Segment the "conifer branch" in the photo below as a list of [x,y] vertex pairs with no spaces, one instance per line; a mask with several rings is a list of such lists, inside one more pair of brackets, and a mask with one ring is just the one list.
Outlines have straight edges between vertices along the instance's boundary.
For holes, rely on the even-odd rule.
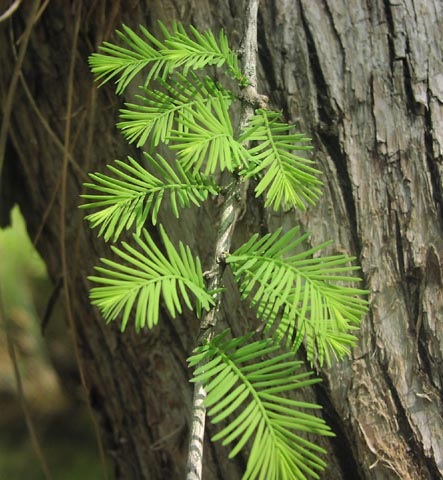
[[[248,0],[239,54],[242,70],[238,67],[237,54],[229,48],[224,32],[220,32],[218,42],[210,30],[201,34],[191,25],[189,34],[181,24],[174,23],[170,33],[161,22],[163,42],[143,28],[141,37],[125,25],[119,35],[127,47],[105,43],[98,54],[91,54],[91,69],[102,82],[116,78],[117,93],[121,93],[141,69],[148,66],[145,88],[151,79],[156,80],[159,90],[144,89],[144,96],[137,96],[140,104],[128,103],[122,112],[119,126],[129,142],[153,150],[162,143],[177,154],[174,164],[160,156],[145,155],[149,170],[132,158],[109,167],[113,175],[98,173],[90,175],[94,183],[85,184],[93,191],[83,196],[89,201],[81,207],[99,209],[86,217],[105,239],[115,241],[123,230],[135,227],[134,240],[138,247],[123,242],[121,248],[111,247],[119,260],[102,259],[102,266],[95,269],[102,275],[88,277],[99,285],[91,289],[91,299],[109,322],[120,318],[122,331],[133,317],[137,332],[158,322],[161,301],[173,318],[187,305],[201,320],[193,354],[188,360],[190,367],[195,367],[193,405],[186,480],[201,480],[206,408],[213,424],[223,420],[240,408],[242,412],[211,440],[222,440],[223,445],[235,443],[229,457],[235,456],[247,442],[252,445],[244,478],[295,479],[318,478],[325,465],[317,454],[325,453],[319,446],[299,436],[298,431],[330,436],[330,430],[323,421],[298,410],[321,407],[287,398],[284,393],[320,381],[295,372],[299,363],[292,358],[303,341],[310,361],[330,362],[330,352],[341,358],[356,341],[351,331],[356,329],[368,303],[357,296],[368,293],[345,284],[354,282],[352,259],[340,254],[317,259],[316,253],[327,243],[301,252],[297,248],[308,236],[296,236],[298,227],[282,235],[282,229],[259,238],[257,234],[231,255],[230,250],[236,224],[245,209],[249,178],[257,179],[256,196],[266,195],[265,208],[297,207],[302,209],[318,200],[322,183],[312,160],[297,155],[295,151],[309,150],[308,139],[280,120],[281,114],[266,109],[267,97],[259,94],[256,87],[257,17],[259,0]],[[221,198],[219,226],[213,252],[213,265],[205,280],[199,260],[180,242],[177,249],[160,225],[160,231],[165,251],[160,250],[144,227],[148,217],[155,226],[164,195],[169,197],[171,211],[178,217],[180,208],[201,204],[211,194]],[[225,341],[230,329],[219,335],[215,335],[222,299],[224,271],[229,263],[242,295],[265,323],[264,330],[270,338],[250,343],[251,334]],[[225,66],[225,72],[238,81],[240,95],[231,92],[212,80],[192,72],[209,65]],[[229,107],[234,100],[240,100],[239,129],[233,127]],[[215,184],[211,174],[225,171],[223,187]],[[292,351],[264,359],[276,351],[281,342]]]
[[[209,281],[208,290],[220,292],[215,294],[214,305],[209,311],[205,313],[201,322],[198,337],[198,345],[202,345],[213,337],[221,301],[221,294],[222,278],[226,265],[225,259],[230,250],[233,233],[243,207],[242,200],[246,197],[247,183],[241,183],[239,178],[233,173],[231,183],[228,188],[226,198],[222,206],[220,223],[216,242],[214,260]],[[253,106],[260,102],[264,103],[265,97],[259,95],[256,88],[257,17],[259,0],[249,0],[247,6],[244,19],[244,35],[241,45],[241,59],[243,68],[249,84],[245,87],[241,110],[240,128],[244,128],[248,121],[254,114]],[[194,386],[193,409],[187,468],[187,480],[201,480],[202,476],[203,446],[205,425],[206,409],[203,403],[206,396],[202,381],[197,381]]]

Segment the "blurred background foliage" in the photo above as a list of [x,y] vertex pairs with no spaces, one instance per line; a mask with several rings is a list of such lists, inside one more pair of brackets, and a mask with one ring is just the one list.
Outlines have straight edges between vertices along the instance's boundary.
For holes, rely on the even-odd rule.
[[[17,480],[21,479],[37,480],[45,478],[31,442],[21,404],[8,347],[5,329],[6,324],[14,345],[23,385],[24,397],[45,458],[53,479],[77,479],[88,480],[104,478],[90,420],[86,413],[68,327],[57,304],[48,317],[48,303],[55,290],[48,278],[45,266],[29,239],[24,222],[19,210],[16,206],[12,212],[12,226],[0,231],[0,287],[3,317],[1,322],[2,334],[0,338],[0,479]],[[45,317],[45,327],[42,333],[42,322]]]

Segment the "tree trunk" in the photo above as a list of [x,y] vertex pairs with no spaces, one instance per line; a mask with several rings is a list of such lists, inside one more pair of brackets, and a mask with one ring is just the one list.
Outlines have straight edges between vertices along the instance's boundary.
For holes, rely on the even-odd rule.
[[[443,218],[442,152],[443,146],[443,4],[438,0],[373,1],[351,0],[270,0],[261,2],[259,17],[259,90],[270,95],[271,104],[313,137],[316,161],[324,172],[325,192],[319,204],[304,213],[290,211],[280,215],[266,210],[250,195],[247,213],[237,229],[236,243],[257,231],[298,224],[313,232],[312,244],[333,238],[333,250],[357,256],[370,295],[371,309],[359,332],[360,340],[350,359],[320,372],[325,382],[305,395],[324,404],[324,416],[338,436],[333,441],[321,440],[330,453],[324,479],[435,479],[443,477],[443,309],[442,286]],[[73,318],[74,330],[91,405],[95,409],[109,456],[115,467],[115,479],[183,479],[192,394],[186,362],[199,326],[190,313],[173,321],[164,310],[159,327],[136,336],[130,327],[123,335],[116,324],[106,326],[97,312],[89,306],[87,278],[100,256],[109,256],[109,248],[90,231],[77,207],[87,172],[102,171],[112,159],[141,154],[128,146],[114,127],[123,99],[115,97],[110,85],[97,90],[87,66],[87,57],[105,39],[115,40],[114,29],[125,23],[136,29],[140,23],[157,32],[156,18],[168,24],[174,19],[202,28],[224,28],[234,47],[239,40],[243,8],[242,1],[168,0],[146,2],[52,1],[34,25],[14,96],[1,188],[0,222],[6,225],[10,204],[18,202],[55,285],[62,284],[67,318]],[[210,203],[200,210],[186,210],[179,223],[164,213],[162,219],[170,233],[196,249],[205,264],[209,266],[218,206]],[[4,107],[31,4],[26,1],[0,28],[0,96]],[[227,460],[227,450],[217,443],[205,442],[205,479],[240,479],[247,458],[240,456],[233,461]],[[249,330],[255,321],[233,293],[225,306],[226,323],[237,333]],[[76,19],[81,19],[76,42]],[[75,62],[71,79],[70,62]]]

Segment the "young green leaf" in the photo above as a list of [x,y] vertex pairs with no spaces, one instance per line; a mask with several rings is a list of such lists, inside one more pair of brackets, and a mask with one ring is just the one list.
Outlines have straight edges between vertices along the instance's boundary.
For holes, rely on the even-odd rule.
[[[116,94],[124,93],[123,92],[138,73],[150,66],[144,84],[148,85],[151,79],[166,75],[169,65],[166,59],[159,50],[163,48],[163,44],[144,27],[140,25],[141,36],[137,35],[132,29],[123,24],[123,31],[116,31],[118,36],[127,47],[123,47],[107,42],[103,42],[103,45],[99,47],[100,53],[93,53],[89,58],[89,63],[92,72],[96,77],[103,84],[116,77]],[[167,40],[170,36],[165,28],[163,31]]]
[[100,227],[99,236],[103,234],[106,241],[111,240],[116,241],[123,230],[129,230],[135,223],[135,231],[139,235],[149,216],[155,226],[157,219],[157,214],[166,196],[169,196],[173,214],[179,218],[179,208],[188,207],[192,204],[199,206],[202,202],[206,200],[209,194],[214,195],[218,194],[218,187],[211,178],[207,178],[197,173],[193,174],[186,172],[177,162],[175,169],[160,155],[154,157],[144,153],[145,159],[150,166],[153,173],[149,172],[134,159],[128,156],[128,163],[116,160],[118,168],[108,165],[114,176],[98,173],[89,175],[96,183],[85,183],[86,187],[97,192],[92,194],[85,194],[81,197],[90,200],[79,208],[99,208],[99,210],[86,216],[90,223],[92,228]]
[[[275,334],[278,339],[283,340],[296,351],[304,339],[306,343],[308,358],[312,363],[317,358],[321,365],[326,358],[327,363],[331,362],[330,351],[340,358],[349,353],[349,348],[355,344],[356,339],[350,332],[356,329],[367,310],[367,301],[362,298],[367,292],[348,285],[360,280],[350,274],[360,267],[349,266],[353,258],[342,255],[321,257],[315,256],[327,243],[304,251],[300,251],[301,244],[307,239],[308,235],[298,236],[299,227],[295,227],[282,236],[281,229],[260,239],[255,235],[225,260],[231,265],[236,280],[240,286],[242,298],[249,298],[252,306],[257,308],[257,315],[267,322],[266,330],[270,331],[274,323],[277,323]],[[300,253],[294,253],[298,249]]]
[[174,35],[168,38],[165,42],[165,46],[161,51],[165,58],[173,64],[174,68],[183,67],[185,76],[189,69],[201,69],[208,65],[215,65],[219,67],[226,64],[231,75],[241,83],[245,81],[245,77],[238,65],[237,55],[230,49],[227,38],[222,29],[220,32],[218,44],[212,31],[208,30],[201,33],[191,25],[189,28],[191,34],[188,34],[182,25],[178,23],[174,25]]
[[243,479],[258,479],[276,480],[283,479],[306,480],[308,475],[314,478],[320,478],[318,473],[324,469],[325,463],[317,456],[327,452],[298,434],[306,432],[317,435],[334,436],[322,419],[303,411],[322,408],[318,405],[299,401],[288,398],[283,394],[317,383],[319,379],[311,378],[312,372],[298,372],[303,362],[295,361],[293,352],[285,353],[269,358],[266,356],[276,353],[279,348],[270,338],[249,343],[251,335],[228,340],[226,330],[207,344],[196,349],[188,361],[191,366],[197,365],[192,382],[202,382],[207,393],[205,404],[208,409],[208,415],[213,423],[228,421],[228,425],[211,439],[221,440],[224,445],[233,444],[228,458],[234,457],[248,442],[253,444]]
[[251,119],[247,127],[239,140],[259,143],[248,150],[251,162],[244,172],[246,178],[258,176],[260,179],[255,189],[257,198],[266,190],[265,207],[272,206],[274,210],[278,210],[282,205],[286,208],[296,207],[306,210],[305,202],[313,205],[322,193],[319,187],[323,184],[317,177],[321,172],[311,166],[314,162],[309,159],[293,154],[294,150],[302,151],[312,149],[310,145],[300,145],[309,141],[303,134],[290,134],[292,127],[279,121],[280,113],[259,109]]
[[187,124],[193,121],[195,103],[202,103],[209,107],[222,95],[224,107],[229,108],[233,96],[207,76],[201,81],[193,72],[189,72],[187,77],[177,72],[166,81],[159,79],[159,83],[164,91],[159,90],[143,88],[144,95],[136,95],[141,104],[125,103],[126,108],[120,111],[120,117],[123,121],[117,124],[130,143],[137,141],[137,147],[143,146],[151,135],[150,147],[155,147],[161,142],[168,144],[173,129],[181,133],[188,132]]
[[201,69],[208,65],[227,65],[229,73],[243,85],[246,81],[238,66],[237,56],[230,48],[225,34],[221,30],[218,44],[211,30],[201,34],[191,25],[189,35],[180,23],[173,23],[171,34],[162,22],[157,22],[164,37],[163,42],[156,38],[144,27],[140,25],[141,35],[137,35],[132,29],[125,25],[122,26],[123,31],[115,31],[124,44],[124,47],[109,42],[105,42],[99,47],[100,53],[93,53],[89,58],[90,70],[102,84],[116,78],[116,93],[123,93],[135,76],[146,69],[147,73],[144,82],[146,88],[152,79],[166,78],[170,71],[182,67],[186,77],[188,70]]
[[114,253],[119,257],[118,261],[102,259],[103,267],[95,267],[102,276],[90,276],[90,280],[100,285],[91,289],[90,296],[93,304],[97,306],[107,321],[113,321],[122,313],[121,329],[124,330],[133,311],[135,315],[135,324],[137,331],[146,326],[153,328],[158,322],[161,297],[172,318],[182,312],[181,300],[191,309],[195,308],[199,317],[202,309],[208,310],[214,302],[212,295],[205,287],[199,259],[193,257],[189,248],[180,242],[178,252],[160,224],[160,234],[167,253],[161,251],[147,231],[143,229],[143,236],[133,235],[138,250],[124,241],[121,248],[111,247]]
[[239,167],[247,165],[247,152],[240,142],[234,138],[232,123],[228,114],[229,102],[222,95],[218,95],[210,104],[201,101],[196,103],[191,117],[185,117],[178,119],[182,126],[180,130],[172,132],[170,148],[177,151],[178,159],[186,171],[191,170],[195,172],[202,171],[204,175],[213,175],[218,169],[232,171]]

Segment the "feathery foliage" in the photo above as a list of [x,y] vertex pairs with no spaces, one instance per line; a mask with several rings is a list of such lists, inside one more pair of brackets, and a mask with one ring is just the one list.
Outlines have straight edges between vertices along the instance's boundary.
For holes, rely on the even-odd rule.
[[298,236],[299,228],[295,227],[283,235],[281,228],[272,234],[267,234],[260,239],[255,235],[227,258],[242,293],[242,298],[249,298],[252,307],[257,307],[257,315],[267,322],[266,331],[271,330],[272,324],[282,317],[276,331],[277,338],[284,339],[286,344],[296,350],[305,339],[308,358],[312,363],[317,357],[321,365],[326,358],[327,364],[331,363],[330,351],[340,358],[349,353],[349,347],[355,344],[356,338],[347,332],[356,329],[367,308],[367,302],[358,296],[367,292],[345,284],[356,283],[359,279],[349,274],[359,268],[349,264],[354,259],[343,255],[321,257],[315,255],[325,247],[329,242],[298,253],[294,253],[310,235],[308,234]]
[[158,323],[160,302],[161,297],[167,309],[174,319],[177,314],[183,313],[179,295],[189,309],[193,310],[193,304],[190,294],[195,297],[195,308],[197,316],[201,316],[202,308],[208,310],[213,303],[212,292],[208,292],[204,286],[200,260],[192,255],[191,250],[180,242],[178,252],[175,248],[160,224],[160,233],[167,254],[163,254],[147,231],[143,229],[143,237],[135,235],[133,237],[140,250],[136,249],[127,243],[122,241],[122,248],[111,247],[114,253],[129,265],[107,259],[102,259],[102,263],[107,267],[95,267],[102,276],[90,276],[88,279],[103,286],[91,288],[91,295],[92,303],[98,307],[108,322],[113,320],[122,312],[122,320],[121,329],[124,330],[128,322],[131,311],[135,307],[135,324],[137,331],[146,326],[152,328]]
[[99,235],[103,235],[106,241],[111,239],[116,242],[123,229],[129,230],[135,223],[135,232],[139,235],[150,214],[153,225],[157,223],[157,216],[165,195],[169,195],[172,212],[178,219],[179,215],[179,207],[184,208],[193,204],[198,206],[207,199],[208,194],[216,195],[219,189],[212,179],[205,177],[198,173],[193,174],[184,171],[180,164],[176,164],[175,171],[162,156],[153,157],[144,152],[145,159],[156,175],[152,174],[132,158],[128,156],[128,163],[116,160],[117,168],[111,165],[107,166],[116,176],[112,177],[101,173],[89,174],[96,183],[86,183],[85,186],[100,193],[82,195],[82,197],[92,201],[81,206],[81,208],[102,208],[98,211],[87,215],[86,219],[90,221],[92,228],[100,226]]
[[149,67],[143,86],[147,87],[152,79],[166,78],[169,72],[183,66],[185,76],[190,69],[201,69],[209,65],[220,67],[226,63],[230,74],[242,84],[247,83],[243,74],[239,68],[236,54],[230,49],[226,35],[221,30],[217,42],[213,33],[209,30],[201,34],[194,27],[190,26],[191,36],[187,33],[182,25],[178,23],[173,24],[171,34],[160,20],[158,24],[164,38],[163,43],[154,36],[144,27],[140,25],[141,36],[137,35],[132,29],[125,25],[122,26],[123,31],[115,31],[126,47],[122,47],[105,41],[99,49],[101,53],[93,53],[89,58],[89,62],[92,72],[103,84],[117,77],[116,84],[116,94],[122,94],[137,74]]
[[243,146],[234,137],[232,124],[227,112],[228,105],[225,99],[220,96],[209,105],[202,102],[196,103],[192,119],[186,118],[180,119],[188,131],[174,131],[170,138],[172,142],[170,149],[178,151],[178,160],[186,170],[200,171],[204,167],[203,175],[213,175],[218,169],[232,171],[247,163],[247,153]]
[[229,109],[233,95],[206,75],[201,81],[194,72],[189,72],[188,78],[176,71],[166,82],[160,78],[158,82],[163,90],[142,88],[144,95],[136,95],[141,104],[125,103],[126,108],[120,111],[121,121],[117,125],[130,143],[137,141],[137,147],[142,147],[146,142],[149,136],[153,132],[151,146],[156,147],[160,142],[168,144],[173,128],[180,134],[188,131],[187,123],[193,123],[193,109],[197,103],[202,103],[209,107],[221,96],[223,108]]
[[301,410],[319,409],[318,405],[287,398],[283,393],[299,389],[318,383],[319,379],[311,378],[312,372],[299,372],[302,362],[294,360],[294,354],[289,352],[268,358],[270,354],[275,354],[280,348],[269,338],[250,343],[251,334],[238,338],[226,340],[228,330],[197,350],[189,360],[190,366],[199,365],[194,374],[193,382],[203,382],[207,395],[205,402],[211,422],[216,424],[232,416],[233,420],[211,439],[222,440],[223,445],[234,444],[228,458],[234,457],[250,440],[252,445],[246,470],[243,479],[257,478],[270,480],[287,479],[306,480],[306,474],[319,479],[317,472],[324,469],[325,463],[316,455],[326,451],[297,434],[306,431],[321,435],[333,435],[323,420]]
[[246,79],[239,67],[236,53],[231,50],[226,36],[222,30],[219,31],[218,43],[213,33],[209,30],[201,33],[191,25],[189,28],[190,32],[189,35],[181,24],[176,23],[174,26],[174,34],[167,37],[165,43],[166,47],[161,50],[162,54],[171,64],[173,68],[183,67],[184,74],[186,75],[189,69],[201,69],[209,65],[214,65],[220,68],[226,63],[229,72],[237,81],[245,83]]
[[322,173],[311,166],[314,162],[309,159],[298,156],[292,153],[297,144],[296,150],[311,150],[312,146],[299,144],[311,141],[302,134],[290,134],[292,127],[279,121],[280,113],[261,109],[256,111],[240,140],[260,143],[248,151],[251,158],[251,164],[245,175],[248,178],[264,173],[255,189],[257,198],[266,190],[266,198],[265,207],[273,206],[274,210],[279,210],[282,203],[285,208],[296,207],[305,209],[304,200],[311,204],[315,203],[321,193],[320,187],[322,183],[315,175]]
[[[106,241],[116,241],[124,230],[134,229],[134,246],[122,241],[121,247],[112,246],[116,260],[102,259],[102,266],[95,267],[99,274],[88,278],[97,285],[91,289],[91,299],[108,322],[120,319],[123,331],[133,315],[137,331],[145,327],[153,328],[158,322],[162,305],[173,318],[182,312],[182,303],[200,315],[202,311],[215,308],[215,298],[221,290],[206,287],[199,259],[180,242],[176,249],[162,226],[158,226],[164,253],[144,227],[149,222],[156,225],[160,208],[167,204],[178,219],[181,207],[199,206],[211,195],[223,194],[226,190],[216,184],[212,177],[226,170],[237,181],[257,180],[256,196],[266,195],[265,207],[305,209],[319,199],[322,183],[313,161],[296,154],[310,150],[309,139],[282,121],[280,113],[261,108],[256,110],[241,133],[237,134],[232,122],[231,105],[244,99],[198,71],[209,65],[220,67],[243,88],[249,85],[223,32],[217,37],[210,31],[201,33],[191,26],[187,32],[181,24],[174,23],[170,31],[159,21],[160,39],[141,26],[139,35],[125,25],[117,34],[124,47],[107,42],[89,60],[92,71],[103,84],[114,79],[117,93],[122,93],[139,74],[145,75],[137,102],[127,102],[121,111],[118,126],[128,142],[152,151],[161,145],[172,157],[144,154],[146,168],[133,158],[108,166],[112,176],[96,172],[85,186],[93,191],[82,196],[88,201],[82,208],[96,210],[85,217]],[[303,432],[321,435],[333,435],[324,421],[308,412],[320,406],[294,400],[286,394],[319,382],[311,373],[300,372],[301,363],[293,358],[302,343],[306,346],[308,361],[322,364],[347,355],[356,341],[353,333],[367,309],[367,302],[361,297],[367,292],[352,285],[359,280],[352,274],[359,268],[351,265],[353,258],[345,255],[319,256],[329,242],[305,249],[309,234],[300,235],[297,227],[283,234],[281,228],[260,238],[256,234],[233,253],[226,252],[226,265],[232,269],[243,299],[248,301],[264,324],[266,338],[252,342],[252,334],[228,340],[228,330],[197,348],[189,359],[189,365],[196,368],[192,381],[203,383],[207,396],[205,402],[213,423],[228,422],[214,438],[232,446],[230,457],[235,456],[246,444],[252,445],[244,479],[316,479],[326,464],[319,458],[324,450],[301,436]]]
[[[117,36],[127,45],[127,48],[116,45],[109,42],[103,42],[99,49],[101,53],[93,53],[89,58],[89,63],[92,72],[96,77],[97,80],[101,80],[101,84],[105,83],[117,77],[116,84],[116,93],[121,94],[138,74],[149,66],[150,68],[144,83],[146,87],[153,78],[166,76],[169,66],[165,56],[160,52],[165,46],[158,40],[144,27],[139,26],[143,36],[139,36],[131,29],[127,26],[123,24],[122,31],[116,31]],[[163,32],[167,39],[170,35],[164,27]]]

